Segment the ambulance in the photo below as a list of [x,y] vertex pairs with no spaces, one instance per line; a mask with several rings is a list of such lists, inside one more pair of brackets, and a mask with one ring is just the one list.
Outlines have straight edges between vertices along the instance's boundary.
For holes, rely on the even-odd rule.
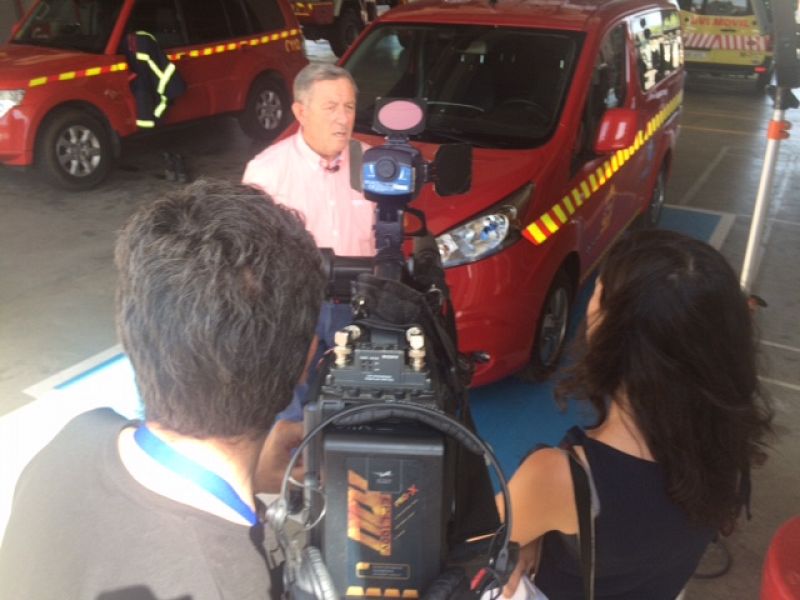
[[771,36],[767,35],[771,30],[768,7],[763,0],[679,0],[686,68],[689,73],[705,73],[717,75],[754,78],[756,90],[761,92],[771,80],[774,68]]

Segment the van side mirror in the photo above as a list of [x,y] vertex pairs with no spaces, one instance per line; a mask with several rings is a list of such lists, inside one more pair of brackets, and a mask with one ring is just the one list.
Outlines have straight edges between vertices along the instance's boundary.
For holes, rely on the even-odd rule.
[[599,155],[607,154],[630,147],[634,143],[638,129],[639,117],[638,111],[626,108],[612,108],[605,111],[599,126],[594,148],[594,152]]

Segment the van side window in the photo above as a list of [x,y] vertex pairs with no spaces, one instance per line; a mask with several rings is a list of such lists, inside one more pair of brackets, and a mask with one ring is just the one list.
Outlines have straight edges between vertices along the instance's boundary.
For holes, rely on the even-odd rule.
[[184,30],[180,23],[176,6],[174,0],[138,0],[134,5],[127,23],[127,32],[145,31],[153,35],[162,49],[167,49],[179,46],[186,45],[187,41],[184,35]]
[[193,45],[219,41],[234,37],[244,37],[252,33],[249,21],[246,17],[240,0],[204,0],[202,10],[198,10],[196,0],[180,0],[186,20],[189,43]]
[[594,68],[585,106],[580,129],[578,150],[576,155],[575,168],[593,156],[593,147],[599,125],[606,109],[624,106],[627,93],[627,58],[626,45],[627,33],[625,24],[620,24],[608,33],[601,46]]
[[285,18],[276,0],[244,0],[243,4],[256,33],[270,31],[284,28],[286,24]]
[[680,20],[677,11],[670,10],[652,12],[637,16],[632,19],[632,30],[636,48],[638,77],[642,90],[646,91],[650,89],[677,69],[683,62],[683,56],[680,31]]

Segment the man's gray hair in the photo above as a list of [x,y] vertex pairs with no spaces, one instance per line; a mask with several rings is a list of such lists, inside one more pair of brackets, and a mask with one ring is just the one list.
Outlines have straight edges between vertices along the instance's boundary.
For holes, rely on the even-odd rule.
[[305,104],[308,100],[312,86],[316,83],[322,81],[330,81],[342,79],[348,80],[357,93],[357,86],[350,72],[343,68],[329,63],[311,63],[305,67],[299,72],[294,81],[293,89],[294,101]]

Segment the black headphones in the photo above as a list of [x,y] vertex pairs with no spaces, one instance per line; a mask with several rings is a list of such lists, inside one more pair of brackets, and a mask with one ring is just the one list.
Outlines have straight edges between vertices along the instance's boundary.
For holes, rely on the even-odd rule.
[[[499,544],[491,543],[489,561],[486,569],[500,584],[504,583],[514,567],[516,556],[512,556],[512,544],[510,540],[512,521],[509,491],[505,477],[491,448],[460,422],[438,410],[420,405],[403,402],[388,403],[371,403],[349,407],[326,419],[308,433],[299,445],[290,460],[283,477],[279,497],[267,508],[266,521],[274,531],[285,557],[284,572],[284,595],[293,600],[339,600],[339,596],[318,549],[310,546],[301,549],[296,539],[291,541],[284,527],[289,514],[289,501],[288,496],[291,473],[304,449],[329,425],[358,425],[393,418],[402,418],[420,422],[459,442],[466,450],[483,457],[485,462],[495,471],[502,492],[505,517]],[[480,588],[484,588],[492,581],[488,578]]]

